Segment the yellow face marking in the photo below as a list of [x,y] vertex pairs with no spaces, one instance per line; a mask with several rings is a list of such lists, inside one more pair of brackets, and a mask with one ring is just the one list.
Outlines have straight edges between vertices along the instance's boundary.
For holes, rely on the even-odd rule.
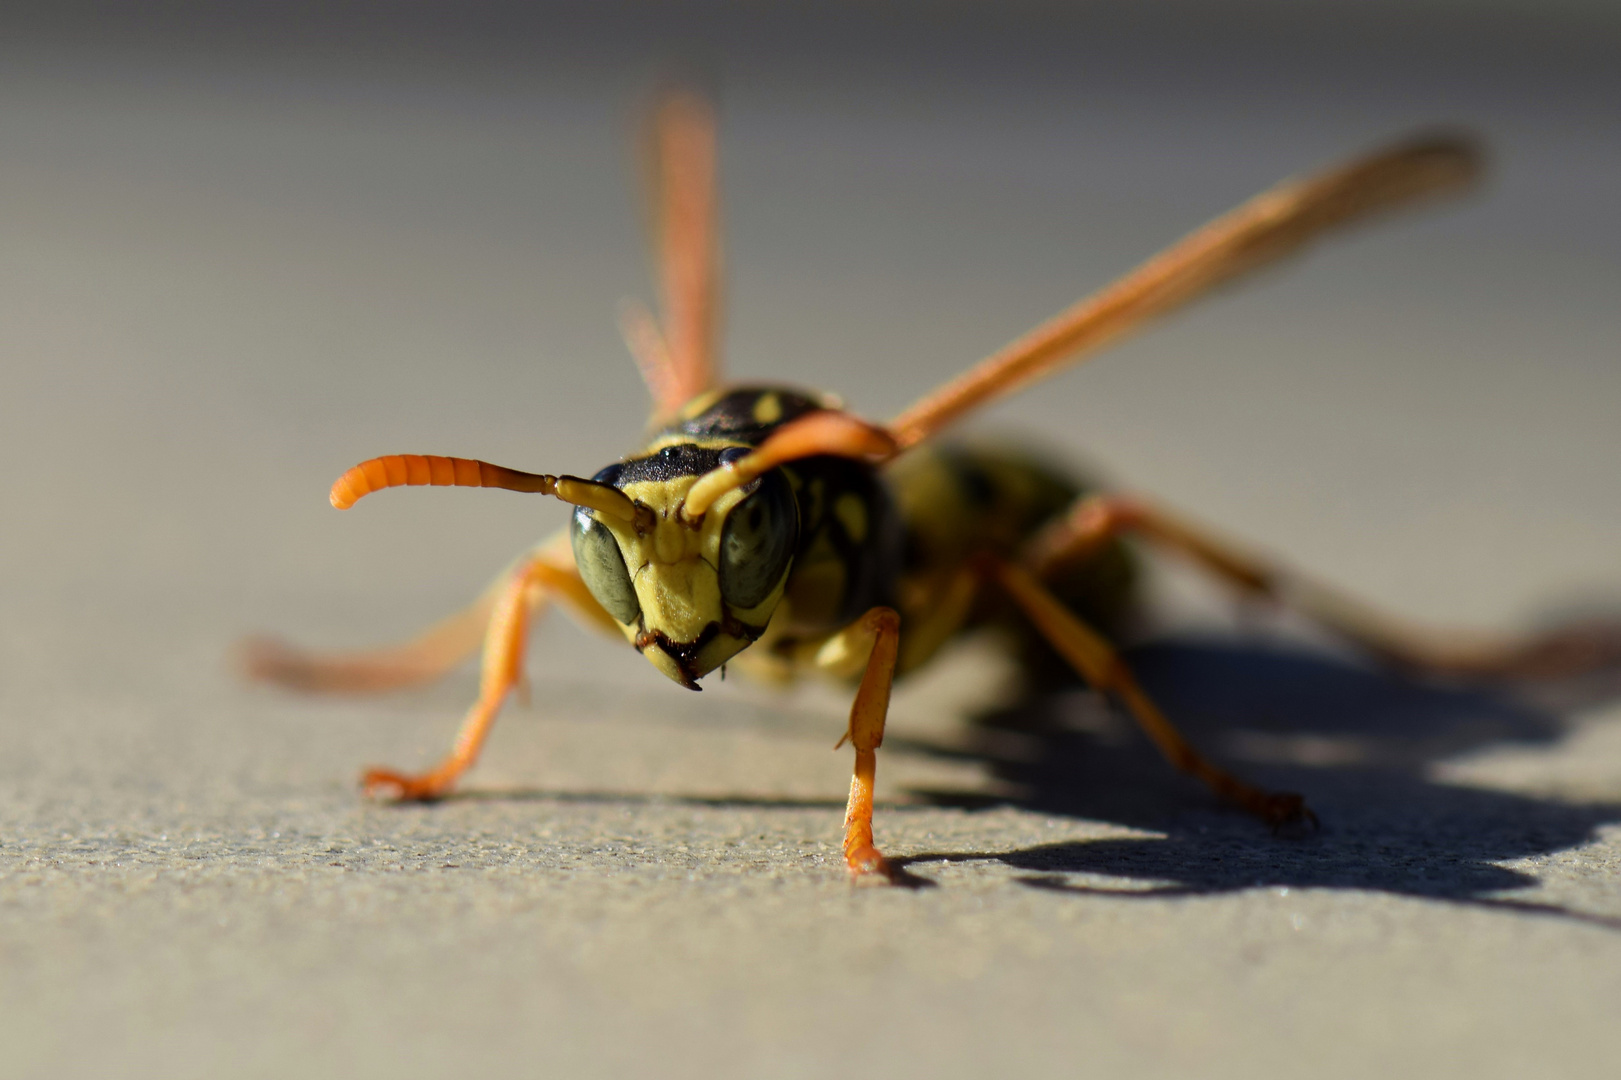
[[859,496],[851,492],[846,492],[838,497],[834,506],[834,514],[842,526],[851,541],[858,544],[864,542],[868,523],[866,506]]
[[[643,534],[607,521],[621,547],[642,612],[645,631],[664,633],[671,642],[685,643],[695,641],[710,622],[722,619],[723,611],[717,570],[721,530],[726,513],[709,514],[697,530],[680,520],[677,512],[696,477],[686,476],[667,480],[638,482],[625,485],[622,490],[632,499],[654,510],[652,528]],[[734,497],[723,500],[716,510],[728,510],[741,499]],[[634,639],[638,628],[626,627],[627,637]]]
[[762,425],[768,425],[776,423],[781,417],[783,412],[780,398],[776,393],[768,392],[761,395],[754,404],[752,412],[755,422]]

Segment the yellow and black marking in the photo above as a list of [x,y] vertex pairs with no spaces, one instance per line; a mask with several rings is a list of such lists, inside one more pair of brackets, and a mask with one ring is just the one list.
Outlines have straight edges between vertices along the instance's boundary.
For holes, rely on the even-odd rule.
[[814,412],[837,406],[825,396],[813,396],[802,391],[776,387],[735,387],[710,392],[698,397],[684,407],[676,420],[655,437],[653,446],[677,437],[702,445],[716,444],[756,446],[780,426]]

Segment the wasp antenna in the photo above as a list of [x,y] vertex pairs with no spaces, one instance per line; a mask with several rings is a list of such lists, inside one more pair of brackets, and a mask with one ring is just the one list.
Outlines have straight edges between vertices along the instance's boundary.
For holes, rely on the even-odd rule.
[[388,455],[368,460],[346,471],[332,486],[329,497],[332,506],[341,510],[350,508],[365,495],[395,486],[451,486],[493,488],[550,495],[575,505],[588,507],[626,521],[635,521],[635,504],[617,488],[576,477],[526,473],[477,460],[427,455]]
[[640,507],[628,496],[614,486],[567,475],[554,478],[554,488],[547,493],[573,505],[592,509],[627,523],[636,523],[639,518],[646,518],[649,512],[645,506]]
[[337,509],[347,509],[365,495],[388,488],[402,486],[439,486],[490,487],[549,494],[555,484],[556,477],[524,473],[476,460],[438,456],[402,454],[382,456],[365,461],[348,470],[332,485],[329,502]]

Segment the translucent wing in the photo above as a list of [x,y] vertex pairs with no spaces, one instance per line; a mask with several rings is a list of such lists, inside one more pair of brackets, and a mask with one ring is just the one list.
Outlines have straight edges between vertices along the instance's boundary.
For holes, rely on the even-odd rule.
[[713,386],[717,376],[716,340],[719,311],[719,259],[715,119],[708,101],[687,90],[665,94],[656,104],[647,138],[646,162],[651,234],[662,318],[656,325],[635,307],[623,313],[624,332],[654,399],[655,419],[673,414],[682,404]]
[[1431,196],[1461,190],[1480,176],[1483,156],[1473,140],[1457,136],[1414,137],[1317,176],[1283,182],[1200,228],[1101,291],[1085,299],[930,394],[883,427],[843,413],[836,423],[821,413],[803,417],[779,428],[753,452],[701,478],[688,493],[685,512],[696,517],[728,491],[769,468],[797,458],[826,454],[879,463],[931,437],[942,428],[984,404],[1024,388],[1222,284],[1293,253],[1331,229]]
[[1463,189],[1480,175],[1483,156],[1474,141],[1458,136],[1415,137],[1316,176],[1283,182],[1194,232],[1099,292],[1083,300],[917,402],[888,425],[900,450],[915,445],[977,407],[1022,389],[1224,283],[1293,253],[1332,229],[1428,196]]

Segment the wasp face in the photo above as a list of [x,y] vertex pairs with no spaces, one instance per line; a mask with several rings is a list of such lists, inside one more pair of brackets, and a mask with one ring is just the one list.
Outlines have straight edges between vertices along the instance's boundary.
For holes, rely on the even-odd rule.
[[635,502],[639,511],[634,524],[609,519],[588,508],[578,508],[573,515],[572,538],[577,566],[589,591],[620,625],[626,636],[660,671],[689,689],[699,689],[697,681],[761,636],[784,591],[799,533],[798,508],[789,481],[779,469],[719,499],[698,522],[687,521],[681,512],[686,493],[701,475],[749,452],[747,447],[712,448],[683,442],[602,470],[593,480],[617,487]]

